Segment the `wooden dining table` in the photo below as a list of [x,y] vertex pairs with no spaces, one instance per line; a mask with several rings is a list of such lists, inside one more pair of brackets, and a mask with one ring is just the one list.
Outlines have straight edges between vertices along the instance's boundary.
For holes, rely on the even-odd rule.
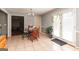
[[37,32],[39,32],[37,27],[34,28],[30,30],[28,29],[26,32],[25,30],[22,36],[24,39],[25,36],[29,38],[28,39],[32,40],[32,41],[38,38],[39,37],[39,33]]

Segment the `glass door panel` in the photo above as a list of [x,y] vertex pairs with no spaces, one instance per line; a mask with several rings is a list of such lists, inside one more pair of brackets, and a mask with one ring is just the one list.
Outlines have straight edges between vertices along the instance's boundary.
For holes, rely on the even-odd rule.
[[64,13],[62,16],[62,38],[63,38],[69,41],[73,41],[73,35],[74,25],[73,16],[72,12],[67,12],[69,13]]
[[53,18],[53,34],[58,37],[60,37],[60,27],[61,29],[60,25],[61,26],[60,22],[61,24],[60,16],[59,15],[55,15]]

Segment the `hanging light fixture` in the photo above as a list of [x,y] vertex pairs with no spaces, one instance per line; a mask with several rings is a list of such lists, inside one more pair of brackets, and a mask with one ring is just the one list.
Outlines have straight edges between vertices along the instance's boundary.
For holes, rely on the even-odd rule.
[[34,16],[35,15],[33,11],[33,9],[29,8],[31,9],[27,9],[28,13],[27,15],[31,15]]

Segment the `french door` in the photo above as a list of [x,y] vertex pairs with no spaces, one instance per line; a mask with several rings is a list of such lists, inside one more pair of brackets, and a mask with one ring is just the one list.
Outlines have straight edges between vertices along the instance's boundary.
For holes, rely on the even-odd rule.
[[58,14],[53,16],[53,35],[59,37],[60,37],[68,41],[73,42],[74,42],[73,35],[75,33],[74,30],[74,19],[73,12],[69,11],[71,12],[61,13],[63,14],[59,15]]
[[61,22],[60,15],[54,15],[53,20],[53,34],[58,37],[60,37],[61,29],[60,31],[61,27]]
[[63,38],[71,42],[73,42],[73,37],[74,31],[73,33],[74,29],[74,19],[73,12],[66,12],[68,13],[63,13],[62,16],[62,38]]

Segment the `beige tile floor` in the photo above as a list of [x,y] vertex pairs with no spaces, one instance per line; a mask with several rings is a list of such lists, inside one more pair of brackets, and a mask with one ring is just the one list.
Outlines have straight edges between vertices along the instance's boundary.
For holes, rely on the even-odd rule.
[[13,37],[8,39],[7,46],[8,44],[8,50],[11,51],[76,51],[78,49],[71,47],[73,46],[66,45],[62,46],[62,47],[58,45],[51,41],[51,39],[44,35],[40,35],[39,39],[38,37],[38,42],[37,40],[33,41],[33,42],[26,38],[28,37],[26,37],[23,39],[21,35],[17,35],[19,36],[13,36]]

